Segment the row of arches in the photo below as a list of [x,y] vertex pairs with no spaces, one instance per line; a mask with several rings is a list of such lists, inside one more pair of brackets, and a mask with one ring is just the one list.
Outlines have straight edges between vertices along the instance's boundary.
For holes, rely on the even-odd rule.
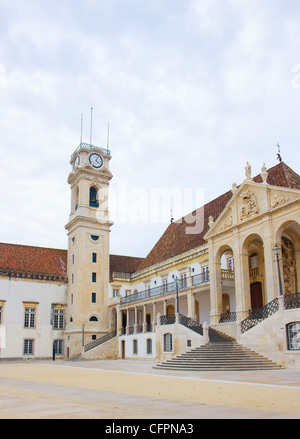
[[[266,228],[259,232],[249,234],[242,242],[236,237],[221,245],[213,255],[209,270],[213,275],[214,280],[211,284],[211,291],[213,308],[212,313],[216,317],[226,310],[233,308],[230,303],[233,299],[236,303],[236,310],[243,314],[252,309],[260,308],[280,294],[279,283],[279,274],[282,282],[282,294],[292,294],[299,291],[300,275],[300,227],[297,221],[288,221],[281,225],[277,230],[272,241],[270,230]],[[221,268],[232,269],[235,274],[234,288],[229,295],[224,295],[224,288],[221,281]],[[272,250],[276,242],[282,251],[279,258],[280,274],[277,269],[276,258]]]

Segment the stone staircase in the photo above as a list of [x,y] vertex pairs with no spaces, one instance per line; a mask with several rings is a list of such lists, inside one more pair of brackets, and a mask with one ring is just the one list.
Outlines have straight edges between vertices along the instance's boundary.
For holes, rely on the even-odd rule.
[[207,344],[176,357],[156,365],[155,369],[181,370],[188,371],[238,371],[261,370],[280,369],[281,367],[270,360],[251,350],[238,344],[235,340],[210,328],[209,335],[210,340]]
[[108,333],[103,336],[100,338],[91,342],[84,346],[84,351],[87,352],[92,349],[93,349],[98,346],[105,343],[110,340],[116,337],[116,331],[114,331],[109,333]]

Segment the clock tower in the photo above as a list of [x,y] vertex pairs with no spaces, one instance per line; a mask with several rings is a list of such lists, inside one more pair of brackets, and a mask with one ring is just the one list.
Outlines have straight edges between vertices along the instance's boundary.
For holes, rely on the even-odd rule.
[[109,150],[85,143],[81,143],[72,156],[70,162],[72,169],[68,179],[71,190],[71,207],[69,221],[66,227],[68,234],[68,299],[66,329],[66,358],[74,358],[80,354],[84,345],[96,339],[109,332],[108,309],[109,261],[109,242],[110,228],[113,223],[109,220],[108,199],[109,182],[112,177],[109,167],[111,155]]

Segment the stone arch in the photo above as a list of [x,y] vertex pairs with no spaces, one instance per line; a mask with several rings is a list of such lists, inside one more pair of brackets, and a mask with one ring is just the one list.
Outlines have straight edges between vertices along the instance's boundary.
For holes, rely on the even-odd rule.
[[243,269],[247,270],[247,273],[244,273],[245,277],[250,279],[248,281],[249,289],[248,287],[249,301],[251,309],[256,309],[261,307],[266,304],[265,291],[265,259],[264,242],[261,234],[257,233],[250,233],[244,240],[242,246],[242,254],[247,255],[248,265]]
[[234,259],[235,257],[233,247],[228,243],[224,243],[216,250],[214,260],[214,266],[210,266],[210,271],[212,268],[214,275],[211,279],[211,292],[213,288],[213,296],[210,301],[213,305],[213,313],[217,318],[217,324],[224,314],[224,308],[227,312],[228,303],[230,308],[230,312],[235,312],[236,297],[235,299],[236,290],[234,276],[235,268]]

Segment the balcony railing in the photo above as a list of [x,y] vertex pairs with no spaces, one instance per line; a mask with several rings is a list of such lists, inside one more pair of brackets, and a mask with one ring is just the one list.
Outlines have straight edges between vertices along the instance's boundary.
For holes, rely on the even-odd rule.
[[[138,292],[128,296],[120,298],[120,305],[124,305],[149,299],[155,297],[162,296],[176,292],[176,282],[172,282],[157,287]],[[206,285],[210,283],[210,278],[208,271],[192,276],[191,284],[189,287],[187,279],[179,279],[177,284],[178,286],[178,291],[182,291],[189,288],[193,288]],[[234,280],[234,271],[230,270],[221,269],[221,280]]]
[[77,151],[79,151],[81,149],[88,149],[86,150],[93,149],[97,149],[104,153],[105,154],[110,156],[111,155],[111,151],[107,149],[105,149],[101,147],[86,143],[82,141],[76,150]]

